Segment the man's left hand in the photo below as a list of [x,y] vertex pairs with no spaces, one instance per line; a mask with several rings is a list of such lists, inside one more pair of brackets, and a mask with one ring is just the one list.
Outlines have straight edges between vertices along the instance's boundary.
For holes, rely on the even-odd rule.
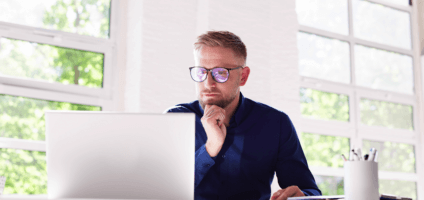
[[288,197],[296,197],[305,196],[303,192],[297,187],[299,186],[290,186],[284,189],[281,189],[276,192],[272,195],[271,200],[287,200]]

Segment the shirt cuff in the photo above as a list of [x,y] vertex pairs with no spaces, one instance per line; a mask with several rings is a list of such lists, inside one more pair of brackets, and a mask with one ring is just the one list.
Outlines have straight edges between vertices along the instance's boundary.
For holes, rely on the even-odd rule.
[[320,192],[314,189],[302,189],[304,190],[300,190],[303,192],[305,196],[320,196],[323,194],[320,194]]
[[[206,171],[212,166],[216,163],[215,162],[216,157],[210,157],[209,153],[206,150],[206,149],[205,145],[202,145],[196,152],[196,163],[195,165],[197,170],[203,169],[207,168],[206,169]],[[200,170],[202,171],[204,170]]]
[[206,150],[206,149],[205,145],[202,145],[195,153],[195,187],[197,187],[203,179],[207,173],[212,167],[215,163],[214,159],[210,157],[209,153]]

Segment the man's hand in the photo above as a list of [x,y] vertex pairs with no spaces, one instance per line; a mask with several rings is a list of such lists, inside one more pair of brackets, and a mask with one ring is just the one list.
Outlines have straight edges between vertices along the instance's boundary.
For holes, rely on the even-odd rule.
[[271,200],[287,200],[288,197],[296,197],[305,196],[303,192],[296,186],[290,186],[284,189],[281,189],[274,193],[272,197],[271,196]]
[[207,135],[206,149],[210,156],[213,157],[217,156],[220,151],[225,140],[226,135],[227,131],[224,124],[225,114],[225,110],[215,105],[206,105],[205,108],[203,118],[202,116],[201,121]]

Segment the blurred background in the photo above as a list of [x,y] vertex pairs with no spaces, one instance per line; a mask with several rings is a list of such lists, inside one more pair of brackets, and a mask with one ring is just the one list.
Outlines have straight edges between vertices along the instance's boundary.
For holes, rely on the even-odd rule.
[[[7,177],[4,194],[8,196],[47,195],[47,181],[44,112],[48,110],[73,110],[160,113],[171,106],[196,100],[194,84],[190,77],[188,68],[193,66],[193,45],[197,36],[209,30],[228,30],[241,37],[247,47],[247,64],[251,69],[249,80],[241,90],[246,97],[272,106],[288,114],[294,123],[309,165],[317,183],[324,195],[343,195],[343,163],[340,154],[349,155],[349,148],[361,147],[364,153],[374,146],[378,151],[380,193],[400,195],[424,200],[424,70],[421,66],[421,53],[424,46],[424,3],[416,0],[242,0],[119,0],[0,0],[0,175]],[[271,189],[275,191],[279,188],[275,178]]]

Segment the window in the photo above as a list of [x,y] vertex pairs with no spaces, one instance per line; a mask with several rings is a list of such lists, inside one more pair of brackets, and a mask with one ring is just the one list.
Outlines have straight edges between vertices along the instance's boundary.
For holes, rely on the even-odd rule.
[[0,61],[0,174],[7,177],[4,191],[4,195],[15,194],[25,195],[30,194],[40,195],[47,194],[47,182],[46,159],[45,126],[44,112],[48,110],[77,110],[92,111],[113,110],[112,85],[113,44],[116,38],[113,32],[116,17],[111,17],[117,7],[117,1],[105,0],[84,1],[79,0],[2,0],[0,5]]
[[414,89],[414,67],[419,67],[413,53],[420,50],[413,43],[412,31],[413,9],[408,0],[296,0],[296,10],[300,27],[297,35],[299,55],[299,72],[301,76],[300,101],[303,126],[299,137],[310,167],[319,187],[325,195],[343,195],[343,164],[341,154],[349,157],[349,149],[353,147],[361,147],[365,152],[373,146],[379,150],[379,175],[380,193],[385,193],[417,198],[417,185],[423,184],[423,180],[419,180],[416,168],[424,168],[419,165],[416,149],[420,132],[418,128],[416,95]]

